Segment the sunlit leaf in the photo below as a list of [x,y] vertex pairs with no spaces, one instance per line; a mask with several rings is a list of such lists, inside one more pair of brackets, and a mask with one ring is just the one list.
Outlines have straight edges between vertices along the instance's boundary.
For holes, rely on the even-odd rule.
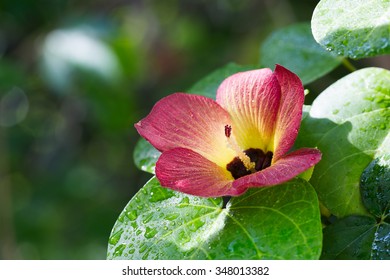
[[314,189],[305,180],[297,179],[281,185],[268,188],[252,189],[242,196],[231,199],[225,209],[221,198],[209,199],[186,195],[162,187],[154,177],[134,196],[120,215],[111,233],[108,249],[108,259],[316,259],[320,256],[322,236],[318,202]]
[[390,138],[389,133],[390,125],[390,71],[377,68],[367,68],[355,72],[341,79],[320,94],[311,107],[310,114],[303,119],[300,132],[297,141],[297,146],[318,147],[323,153],[322,160],[315,167],[311,182],[317,191],[321,202],[336,216],[343,216],[355,214],[367,215],[368,213],[362,202],[359,185],[361,175],[363,171],[374,158],[390,153]]
[[260,64],[265,67],[274,68],[275,64],[279,64],[284,66],[298,75],[304,84],[309,83],[331,71],[340,64],[342,58],[333,55],[325,50],[314,40],[309,23],[300,23],[275,31],[265,40],[261,46],[260,55]]
[[315,40],[328,50],[338,55],[347,56],[355,59],[390,53],[390,1],[376,0],[353,0],[345,1],[321,0],[313,12],[312,23],[312,30]]

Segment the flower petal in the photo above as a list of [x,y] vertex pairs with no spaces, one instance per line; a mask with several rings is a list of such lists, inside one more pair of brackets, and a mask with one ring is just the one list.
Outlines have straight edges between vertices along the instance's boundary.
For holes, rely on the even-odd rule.
[[161,155],[156,165],[156,175],[162,186],[178,191],[193,195],[205,197],[215,197],[229,195],[239,195],[239,193],[231,188],[233,179],[230,173],[226,169],[219,166],[193,151],[185,148],[176,148],[165,152]]
[[192,150],[223,167],[235,157],[234,151],[227,147],[225,132],[225,125],[231,125],[231,121],[227,112],[218,104],[212,99],[201,96],[180,93],[176,93],[168,96],[157,102],[148,116],[136,124],[135,126],[140,135],[150,142],[154,147],[163,152],[178,147],[187,148]]
[[298,76],[288,70],[277,64],[274,73],[278,79],[281,89],[281,97],[274,138],[274,149],[273,162],[277,161],[285,154],[286,154],[293,145],[297,136],[301,121],[304,98],[304,89],[301,81]]
[[321,152],[316,149],[306,148],[302,148],[287,155],[279,160],[269,167],[253,174],[242,177],[238,179],[233,182],[233,189],[239,189],[251,187],[262,187],[274,185],[282,183],[287,181],[291,179],[313,166],[320,161],[321,157]]
[[232,132],[239,146],[244,150],[251,148],[258,148],[266,152],[270,150],[268,145],[272,142],[280,99],[281,93],[277,78],[270,69],[256,70],[238,73],[231,76],[224,80],[218,89],[216,99],[219,104],[228,111],[234,123],[232,128]]

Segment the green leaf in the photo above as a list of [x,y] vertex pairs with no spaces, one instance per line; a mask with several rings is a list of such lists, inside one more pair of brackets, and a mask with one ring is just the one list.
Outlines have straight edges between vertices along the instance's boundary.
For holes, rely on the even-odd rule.
[[131,200],[120,215],[113,229],[109,240],[108,253],[107,259],[318,259],[321,251],[322,234],[318,202],[315,191],[306,181],[298,179],[273,187],[252,189],[242,196],[231,199],[224,209],[222,198],[203,198],[187,195],[161,187],[156,179],[152,178]]
[[364,171],[361,177],[360,185],[362,196],[363,202],[366,207],[371,214],[378,218],[390,217],[390,154],[379,158],[372,161],[369,165]]
[[137,143],[134,150],[133,158],[136,166],[140,169],[147,172],[154,174],[155,166],[158,159],[161,153],[157,150],[147,141],[143,138],[140,138]]
[[324,234],[323,249],[321,259],[390,259],[390,228],[388,223],[377,223],[373,218],[365,216],[349,216],[339,220],[324,229]]
[[307,84],[313,81],[329,72],[339,65],[342,59],[331,54],[325,50],[314,40],[309,23],[300,23],[275,31],[265,40],[261,46],[260,55],[260,64],[266,67],[273,69],[276,63],[282,65],[294,72],[301,78],[303,84]]
[[187,92],[200,95],[203,95],[210,98],[215,99],[217,90],[222,81],[228,77],[238,72],[246,71],[251,70],[255,68],[254,66],[248,66],[238,65],[234,63],[229,63],[223,67],[216,70],[210,74],[193,85]]
[[345,1],[321,0],[313,12],[312,21],[312,30],[315,40],[325,48],[335,54],[343,56],[347,56],[355,59],[385,54],[390,53],[390,1],[378,0],[353,0]]
[[371,258],[377,260],[390,260],[390,224],[388,223],[383,223],[378,226],[373,243],[371,254]]
[[317,191],[320,200],[335,216],[345,216],[355,214],[369,215],[362,202],[359,185],[361,175],[366,167],[374,158],[390,153],[390,138],[389,133],[390,125],[390,71],[377,68],[367,68],[355,72],[341,79],[332,85],[319,95],[313,103],[309,115],[303,119],[300,132],[296,142],[298,147],[318,147],[323,154],[322,159],[316,166],[310,181]]

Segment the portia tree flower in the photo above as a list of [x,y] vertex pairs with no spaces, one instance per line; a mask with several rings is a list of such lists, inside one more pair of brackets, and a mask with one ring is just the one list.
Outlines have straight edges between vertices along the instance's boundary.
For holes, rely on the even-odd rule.
[[162,186],[193,195],[207,197],[230,196],[238,196],[251,187],[263,187],[279,184],[289,180],[316,164],[322,158],[319,149],[304,148],[288,153],[295,141],[301,121],[304,98],[304,90],[300,79],[294,74],[281,66],[277,65],[273,73],[269,68],[237,73],[224,80],[217,90],[216,100],[192,94],[176,93],[168,96],[156,103],[149,115],[135,125],[137,132],[162,153],[156,164],[156,175]]

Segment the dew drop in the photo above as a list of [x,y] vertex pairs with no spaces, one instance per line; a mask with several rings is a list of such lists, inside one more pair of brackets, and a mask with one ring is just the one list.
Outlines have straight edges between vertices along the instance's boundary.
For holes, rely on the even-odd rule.
[[124,229],[120,229],[120,230],[113,234],[112,235],[109,240],[109,243],[113,245],[116,245],[120,239],[124,231]]
[[145,219],[144,217],[142,221],[145,225],[146,224],[151,220],[152,220],[152,219],[154,215],[154,213],[150,213],[149,215],[145,216]]
[[194,220],[193,222],[189,224],[189,229],[194,232],[195,232],[205,224],[205,222],[201,220]]
[[134,254],[135,250],[134,248],[130,249],[129,249],[128,253],[130,254]]
[[179,208],[183,208],[189,206],[189,199],[188,197],[184,197],[181,201],[177,206]]
[[174,193],[168,190],[159,188],[157,189],[158,188],[151,190],[151,195],[149,199],[150,202],[159,202],[167,199],[175,195],[174,194]]
[[156,228],[153,228],[147,227],[145,232],[144,236],[149,239],[154,237],[158,232]]
[[124,243],[116,247],[114,252],[114,256],[121,256],[123,252],[126,247],[126,244]]
[[131,210],[133,211],[127,211],[126,214],[127,218],[131,221],[133,221],[137,219],[138,215],[137,211],[135,210]]
[[143,253],[148,247],[147,244],[142,244],[139,249],[139,253]]
[[118,218],[119,221],[123,223],[124,222],[125,214],[123,213],[122,212]]
[[147,253],[142,256],[142,260],[147,260],[149,257],[149,252]]
[[187,232],[183,230],[184,231],[179,232],[178,236],[179,240],[180,243],[183,244],[187,243],[191,241],[191,237],[190,236]]
[[177,213],[171,213],[165,216],[166,221],[167,220],[172,221],[178,218],[179,216],[179,214]]

